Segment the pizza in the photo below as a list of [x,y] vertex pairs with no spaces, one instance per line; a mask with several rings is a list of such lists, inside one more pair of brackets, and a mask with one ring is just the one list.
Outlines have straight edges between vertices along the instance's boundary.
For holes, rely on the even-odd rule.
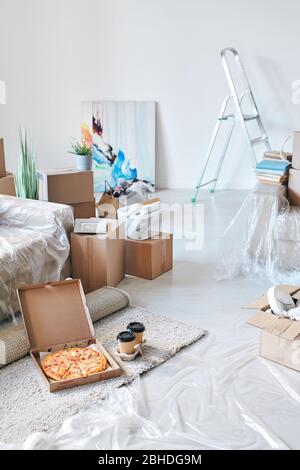
[[54,352],[48,355],[41,361],[42,367],[47,377],[57,381],[72,379],[83,377],[87,377],[92,374],[106,370],[107,366],[107,360],[102,353],[92,348],[84,348],[75,347],[71,348],[68,348]]

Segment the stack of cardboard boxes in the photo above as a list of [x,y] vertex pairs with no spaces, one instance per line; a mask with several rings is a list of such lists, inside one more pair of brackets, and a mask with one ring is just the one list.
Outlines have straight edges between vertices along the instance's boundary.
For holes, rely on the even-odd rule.
[[173,265],[173,234],[160,233],[158,237],[146,240],[140,240],[126,239],[124,223],[114,219],[107,219],[107,233],[101,234],[71,233],[71,242],[72,272],[73,277],[81,279],[85,294],[104,286],[116,287],[120,282],[124,278],[125,274],[151,280],[172,269]]
[[293,150],[292,163],[292,167],[289,171],[288,192],[288,198],[291,205],[300,206],[300,131],[295,131],[293,135]]
[[66,204],[72,206],[74,213],[74,218],[88,218],[95,217],[95,201],[94,192],[93,171],[80,171],[72,169],[64,169],[62,170],[58,170],[38,171],[39,187],[39,199],[55,203]]
[[5,161],[4,144],[4,140],[0,138],[0,194],[2,194],[12,196],[16,196],[16,194],[15,183],[13,174],[7,172],[6,167]]

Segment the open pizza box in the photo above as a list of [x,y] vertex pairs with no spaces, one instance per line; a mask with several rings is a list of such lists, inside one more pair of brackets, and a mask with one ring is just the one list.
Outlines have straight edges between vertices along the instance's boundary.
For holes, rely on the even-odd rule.
[[[95,338],[95,333],[80,280],[71,280],[26,286],[21,286],[18,290],[18,296],[25,327],[30,345],[30,355],[42,378],[51,393],[76,386],[108,379],[121,375],[123,371],[106,350]],[[70,347],[91,347],[96,349],[106,357],[108,364],[107,370],[95,373],[86,377],[56,381],[47,377],[42,369],[41,362],[44,357],[51,352]]]
[[[296,321],[273,314],[268,303],[267,294],[264,295],[244,307],[244,308],[256,310],[255,314],[249,319],[247,323],[261,329],[260,355],[265,358],[281,364],[295,370],[300,371],[300,321]],[[287,285],[282,285],[295,301],[300,299],[300,287]]]

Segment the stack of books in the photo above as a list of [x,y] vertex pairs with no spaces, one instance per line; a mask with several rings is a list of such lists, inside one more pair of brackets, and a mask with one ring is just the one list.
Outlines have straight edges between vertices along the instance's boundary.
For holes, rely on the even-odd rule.
[[268,151],[264,152],[264,159],[267,160],[276,160],[276,161],[284,159],[284,160],[288,160],[290,163],[292,160],[292,153],[290,152],[283,152],[271,150],[272,151]]
[[271,159],[264,159],[256,165],[256,174],[259,182],[263,183],[280,185],[287,184],[288,180],[288,176],[289,168],[291,167],[291,163],[287,161],[283,160]]

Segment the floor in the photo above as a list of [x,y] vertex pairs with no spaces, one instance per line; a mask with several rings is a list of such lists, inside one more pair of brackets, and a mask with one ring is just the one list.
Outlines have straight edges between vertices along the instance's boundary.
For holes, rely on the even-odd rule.
[[[134,304],[142,305],[153,311],[172,316],[182,321],[198,325],[208,330],[207,337],[181,352],[176,357],[145,375],[129,387],[116,390],[108,400],[87,411],[67,420],[59,432],[32,436],[25,444],[25,448],[132,449],[300,449],[299,427],[300,411],[300,374],[259,357],[259,331],[245,324],[252,312],[240,308],[246,303],[256,298],[270,286],[268,282],[258,283],[244,279],[225,281],[216,281],[220,237],[248,193],[242,191],[221,191],[211,195],[203,191],[199,200],[204,206],[204,245],[200,251],[187,250],[186,240],[174,240],[174,270],[152,281],[127,277],[120,286],[130,293]],[[166,190],[159,193],[163,202],[186,204],[190,202],[191,192],[183,190]]]

